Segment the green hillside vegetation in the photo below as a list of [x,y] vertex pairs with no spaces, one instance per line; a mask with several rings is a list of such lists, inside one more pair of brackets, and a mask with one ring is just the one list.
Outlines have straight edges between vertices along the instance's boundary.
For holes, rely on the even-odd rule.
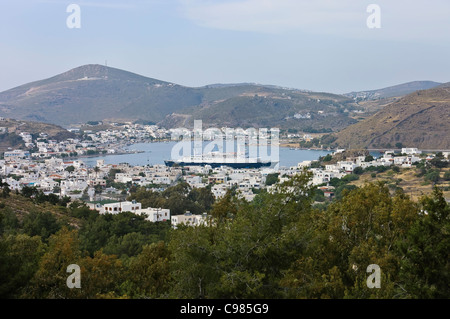
[[409,195],[414,200],[419,200],[421,196],[431,194],[435,186],[439,187],[443,192],[444,198],[450,198],[450,169],[447,162],[441,162],[446,165],[433,165],[433,163],[418,163],[411,168],[404,168],[394,167],[385,169],[372,167],[361,170],[358,180],[353,181],[349,184],[360,187],[369,182],[383,182],[393,192],[400,190]]
[[177,185],[169,187],[161,192],[146,189],[145,187],[139,187],[132,190],[131,195],[126,199],[131,200],[135,200],[141,203],[143,207],[162,207],[170,209],[172,215],[178,215],[183,214],[188,211],[194,214],[199,214],[206,213],[210,211],[215,199],[209,187],[201,188],[191,188],[186,182],[179,182]]
[[[356,122],[345,110],[352,110],[351,100],[335,95],[323,93],[306,93],[286,92],[274,89],[268,90],[259,88],[255,93],[232,97],[222,101],[205,103],[201,106],[187,108],[180,112],[168,116],[161,124],[165,126],[192,127],[194,119],[201,119],[206,127],[220,127],[224,126],[245,128],[252,127],[278,127],[284,129],[294,128],[299,131],[307,131],[313,128],[318,131],[323,130],[336,131]],[[309,114],[311,118],[296,118],[295,115],[305,115]]]
[[[323,209],[315,208],[313,201],[316,190],[309,183],[311,176],[307,171],[278,186],[274,193],[260,192],[252,202],[247,202],[231,192],[213,204],[210,211],[211,219],[209,225],[171,229],[168,222],[154,224],[135,214],[100,215],[77,203],[65,207],[63,203],[37,203],[29,191],[23,195],[5,192],[4,185],[0,207],[0,296],[4,298],[276,298],[449,298],[450,208],[439,189],[415,202],[400,190],[392,194],[386,185],[374,183],[343,192],[341,197]],[[67,265],[76,264],[81,267],[81,289],[66,287]],[[365,270],[372,263],[381,267],[381,288],[368,288],[366,282],[369,275]],[[178,195],[188,197],[189,191]],[[146,193],[141,191],[140,195],[145,199]]]

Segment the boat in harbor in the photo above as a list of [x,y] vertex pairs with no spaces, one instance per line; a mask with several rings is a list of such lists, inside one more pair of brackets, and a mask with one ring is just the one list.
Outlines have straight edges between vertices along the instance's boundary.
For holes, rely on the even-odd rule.
[[228,153],[213,152],[203,155],[197,155],[185,157],[175,160],[165,160],[165,165],[171,167],[175,165],[182,166],[203,166],[208,165],[214,168],[224,166],[228,166],[234,168],[254,168],[269,167],[273,164],[278,164],[271,161],[265,161],[255,157],[252,158],[244,156],[239,156],[239,154],[233,153]]

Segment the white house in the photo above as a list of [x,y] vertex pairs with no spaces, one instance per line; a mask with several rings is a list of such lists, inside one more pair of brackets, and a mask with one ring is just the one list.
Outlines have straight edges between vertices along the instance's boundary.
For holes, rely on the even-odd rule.
[[9,161],[21,159],[28,158],[30,157],[30,153],[29,151],[19,150],[14,150],[12,151],[8,151],[4,152],[4,159],[8,161],[9,159]]
[[140,214],[140,215],[144,214],[148,216],[146,219],[152,222],[159,222],[163,221],[170,220],[170,209],[154,208],[152,208],[148,207],[150,208],[141,209],[136,211],[136,214]]
[[117,214],[121,212],[131,212],[135,213],[137,211],[141,210],[141,203],[140,203],[133,201],[127,201],[123,202],[120,202],[105,204],[101,207],[100,214],[107,214],[105,213]]
[[341,169],[342,169],[347,172],[353,172],[353,171],[358,165],[350,161],[340,161],[338,163]]
[[8,179],[3,179],[4,184],[5,182],[7,183],[10,190],[18,190],[20,191],[22,189],[21,184],[20,182],[12,178],[6,178]]
[[206,214],[200,215],[194,215],[189,212],[187,212],[183,215],[175,215],[171,217],[171,224],[173,228],[177,228],[178,225],[183,224],[190,226],[197,226],[206,224],[207,215]]
[[404,167],[411,167],[413,163],[420,161],[420,158],[413,155],[409,155],[411,156],[406,156],[394,157],[394,165],[396,165]]
[[423,153],[416,148],[402,148],[401,152],[402,154],[413,155],[417,155]]
[[124,183],[131,182],[132,180],[132,175],[128,173],[116,173],[115,176],[114,182],[119,183]]
[[211,191],[215,198],[217,199],[222,197],[226,194],[227,190],[227,186],[224,184],[217,184],[211,187]]

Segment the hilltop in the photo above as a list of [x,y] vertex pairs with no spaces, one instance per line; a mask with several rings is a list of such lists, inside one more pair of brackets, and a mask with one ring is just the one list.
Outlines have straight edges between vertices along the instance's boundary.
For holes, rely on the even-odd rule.
[[251,127],[277,127],[285,129],[295,129],[299,131],[315,133],[336,131],[356,122],[351,116],[351,112],[354,108],[351,100],[339,95],[291,90],[269,87],[248,86],[251,90],[230,98],[213,101],[194,107],[184,109],[177,113],[170,114],[161,124],[166,127],[187,127],[192,126],[194,119],[201,119],[205,126],[221,127],[225,126],[246,128]]
[[148,121],[159,123],[168,128],[182,125],[193,126],[193,117],[203,120],[205,126],[223,125],[264,127],[277,125],[283,128],[295,127],[300,130],[314,128],[325,131],[334,131],[356,122],[350,115],[354,107],[353,99],[347,97],[326,93],[317,93],[274,86],[249,83],[233,84],[215,84],[194,88],[146,77],[119,69],[98,65],[84,65],[47,79],[26,84],[0,93],[0,116],[51,123],[64,126],[92,121]]
[[50,78],[25,84],[0,93],[0,116],[23,120],[50,123],[66,127],[83,124],[89,121],[102,121],[106,123],[129,121],[155,123],[166,128],[183,127],[192,128],[194,119],[202,119],[204,127],[275,127],[293,132],[306,133],[329,133],[336,132],[367,118],[399,99],[404,94],[440,85],[440,83],[429,81],[416,81],[378,90],[350,93],[342,95],[288,88],[272,85],[250,83],[212,84],[200,87],[189,87],[140,75],[119,69],[96,64],[91,64],[78,67]]
[[201,100],[201,96],[193,90],[188,88],[142,76],[129,72],[109,67],[98,65],[85,65],[47,79],[26,84],[0,93],[0,116],[13,117],[18,119],[38,121],[60,125],[67,125],[95,120],[114,119],[148,119],[161,120],[165,114],[172,112],[179,108],[198,104]]
[[374,100],[391,98],[396,97],[401,97],[409,94],[419,90],[424,90],[433,88],[442,85],[442,83],[431,81],[414,81],[401,84],[380,89],[363,91],[353,92],[347,93],[343,95],[359,100]]
[[435,88],[414,92],[385,107],[374,115],[365,120],[346,128],[337,134],[336,144],[341,147],[350,148],[385,148],[416,147],[422,149],[450,149],[450,139],[446,138],[450,129],[450,83]]

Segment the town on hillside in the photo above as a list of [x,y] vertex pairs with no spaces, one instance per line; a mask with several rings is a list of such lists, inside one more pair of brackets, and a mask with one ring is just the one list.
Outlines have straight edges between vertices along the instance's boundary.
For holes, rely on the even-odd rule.
[[[128,211],[138,214],[145,214],[150,222],[171,221],[173,228],[182,223],[198,225],[206,221],[206,212],[197,216],[187,211],[182,215],[172,215],[168,207],[143,207],[139,202],[126,200],[132,187],[141,187],[161,191],[182,181],[186,183],[192,188],[208,188],[216,199],[220,199],[232,188],[238,191],[239,196],[250,202],[261,191],[273,192],[277,185],[306,170],[312,173],[311,183],[319,188],[321,197],[318,201],[331,199],[339,193],[337,181],[349,181],[365,170],[380,172],[392,167],[407,168],[438,160],[448,166],[450,152],[426,153],[414,148],[402,148],[400,152],[386,151],[378,158],[365,154],[341,156],[348,151],[340,149],[316,161],[303,161],[292,167],[233,168],[228,166],[212,167],[208,165],[196,166],[176,166],[156,165],[132,166],[127,163],[117,164],[105,164],[105,160],[97,160],[95,167],[90,167],[84,163],[81,156],[85,155],[126,153],[124,146],[140,141],[169,139],[171,132],[154,125],[129,124],[116,129],[111,129],[94,131],[84,130],[83,140],[71,138],[59,142],[47,139],[46,133],[40,133],[37,137],[23,132],[19,133],[28,149],[24,150],[16,149],[4,152],[3,157],[0,161],[0,173],[4,184],[12,191],[20,192],[25,188],[31,188],[41,191],[47,195],[51,194],[74,201],[79,200],[84,202],[92,209],[104,214],[115,214]],[[448,171],[444,177],[450,180]]]

